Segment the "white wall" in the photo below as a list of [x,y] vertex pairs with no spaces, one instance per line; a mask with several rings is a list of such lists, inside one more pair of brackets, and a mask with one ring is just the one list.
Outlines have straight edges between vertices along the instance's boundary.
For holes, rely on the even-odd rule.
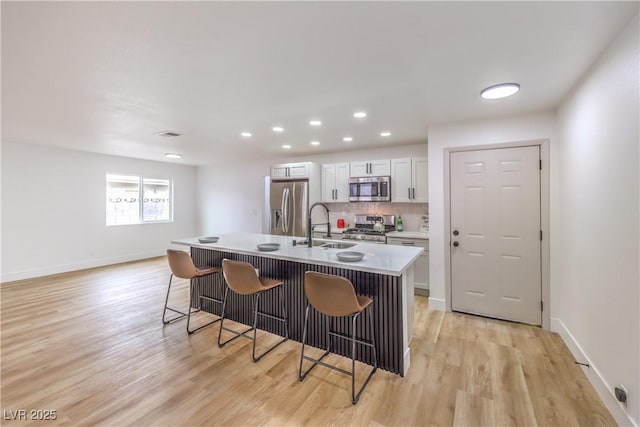
[[[270,165],[275,164],[302,161],[311,161],[319,164],[341,162],[356,160],[375,160],[427,155],[426,144],[408,145],[304,156],[291,155],[250,162],[238,159],[226,159],[216,164],[198,167],[198,202],[200,233],[204,235],[236,231],[242,231],[260,233],[263,214],[263,177],[270,175]],[[332,221],[342,213],[332,211]],[[323,214],[318,209],[314,214],[315,219],[316,212]]]
[[[445,259],[445,250],[449,249],[445,231],[444,180],[444,170],[445,148],[534,140],[549,139],[551,155],[551,178],[552,184],[554,175],[555,127],[555,113],[550,112],[495,120],[489,120],[433,126],[429,129],[429,202],[430,228],[430,308],[443,310],[451,305],[445,299]],[[552,185],[550,197],[553,201],[555,192]],[[553,224],[550,232],[553,234]]]
[[[164,253],[173,238],[196,235],[196,167],[72,151],[57,148],[2,142],[2,282],[160,255]],[[106,227],[105,223],[106,195],[106,172],[128,174],[138,174],[151,177],[174,179],[174,223],[168,223]]]
[[264,177],[270,175],[270,165],[276,162],[266,159],[252,162],[238,159],[227,159],[217,164],[197,167],[197,174],[198,187],[197,195],[199,234],[204,235],[216,235],[222,233],[242,231],[256,233],[262,233],[262,228]]
[[[640,424],[640,317],[639,220],[640,216],[639,175],[639,95],[639,21],[637,15],[560,106],[558,118],[560,146],[558,166],[559,195],[556,206],[553,260],[552,264],[554,304],[552,326],[573,344],[574,356],[586,358],[593,368],[585,370],[597,387],[599,380],[605,390],[603,400],[618,406],[611,394],[614,386],[624,383],[630,395],[629,413],[636,424]],[[630,421],[617,416],[620,425],[628,425]]]

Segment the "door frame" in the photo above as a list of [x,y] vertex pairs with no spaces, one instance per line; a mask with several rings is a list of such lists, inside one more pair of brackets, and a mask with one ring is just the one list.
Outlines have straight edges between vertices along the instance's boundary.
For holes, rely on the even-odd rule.
[[550,331],[550,315],[551,311],[550,296],[550,179],[549,139],[542,140],[533,140],[451,147],[444,147],[444,229],[445,237],[444,241],[445,277],[445,306],[447,311],[452,311],[451,266],[450,238],[451,234],[450,207],[450,169],[451,153],[456,152],[485,150],[507,148],[515,148],[529,146],[539,146],[542,163],[542,170],[540,176],[540,213],[541,227],[543,236],[541,244],[541,291],[543,304],[542,319],[542,328]]

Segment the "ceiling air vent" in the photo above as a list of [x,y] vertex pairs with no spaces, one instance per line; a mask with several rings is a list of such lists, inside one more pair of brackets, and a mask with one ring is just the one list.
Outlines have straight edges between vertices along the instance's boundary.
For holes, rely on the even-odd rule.
[[168,137],[176,137],[181,136],[181,134],[176,132],[170,131],[166,131],[162,132],[155,134],[155,136]]

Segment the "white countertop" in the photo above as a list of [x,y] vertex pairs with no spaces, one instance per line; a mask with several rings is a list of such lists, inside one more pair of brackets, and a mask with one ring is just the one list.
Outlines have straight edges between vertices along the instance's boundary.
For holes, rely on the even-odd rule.
[[[421,247],[407,247],[391,245],[364,243],[358,243],[349,249],[333,249],[317,247],[310,248],[304,245],[293,246],[293,240],[299,241],[304,240],[299,237],[281,236],[247,233],[229,233],[220,235],[217,243],[204,244],[199,242],[197,237],[178,239],[170,243],[175,244],[207,249],[211,249],[259,256],[267,258],[277,259],[328,266],[352,270],[399,276],[418,259],[423,251]],[[337,260],[336,253],[342,251],[356,251],[365,253],[364,260],[356,262],[345,262]],[[263,243],[280,243],[280,250],[266,252],[257,250],[257,245]],[[327,241],[326,239],[313,239]]]
[[403,238],[422,239],[429,240],[429,232],[411,231],[394,231],[386,233],[386,237]]

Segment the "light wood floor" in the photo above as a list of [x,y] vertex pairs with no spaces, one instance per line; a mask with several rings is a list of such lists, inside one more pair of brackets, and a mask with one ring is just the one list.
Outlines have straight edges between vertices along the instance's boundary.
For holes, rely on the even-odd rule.
[[[169,273],[165,258],[156,259],[6,284],[1,287],[1,405],[5,419],[7,411],[40,409],[57,411],[56,423],[2,421],[3,425],[172,425],[272,425],[497,426],[567,426],[616,425],[558,335],[537,328],[453,313],[428,311],[426,298],[417,296],[414,338],[411,349],[411,369],[405,378],[378,370],[357,406],[350,404],[350,378],[318,366],[302,384],[296,379],[300,344],[290,340],[256,364],[250,361],[250,340],[239,340],[220,350],[216,344],[219,323],[189,337],[184,320],[164,327],[160,320]],[[185,307],[187,300],[186,281],[180,281],[173,303]],[[265,343],[275,338],[264,333],[258,337]]]

